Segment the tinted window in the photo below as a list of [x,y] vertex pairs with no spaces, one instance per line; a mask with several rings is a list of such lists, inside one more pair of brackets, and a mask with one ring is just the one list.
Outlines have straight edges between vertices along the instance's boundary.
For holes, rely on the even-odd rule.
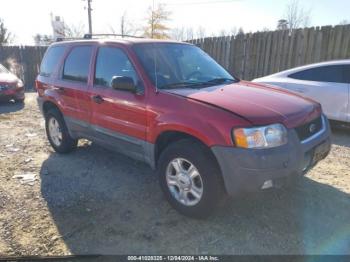
[[98,52],[96,64],[96,68],[94,84],[98,85],[110,87],[113,76],[124,76],[131,77],[136,85],[137,81],[138,83],[136,73],[130,61],[126,55],[122,50],[118,48],[108,47],[101,47]]
[[346,65],[345,68],[345,72],[344,73],[346,82],[349,83],[350,83],[350,65]]
[[65,47],[63,46],[56,46],[58,47],[53,47],[49,48],[45,55],[43,60],[41,64],[40,71],[40,75],[48,77],[49,76],[50,76],[59,62],[60,59],[64,53],[65,49]]
[[90,46],[83,46],[79,47],[75,47],[69,54],[65,61],[63,73],[63,79],[82,82],[87,82],[88,78],[89,69],[91,58],[92,51],[92,47]]
[[302,71],[289,75],[290,79],[291,78],[302,80],[312,81],[323,82],[330,82],[345,83],[344,71],[345,67],[346,66],[339,65],[336,65],[332,66],[325,66],[306,70]]

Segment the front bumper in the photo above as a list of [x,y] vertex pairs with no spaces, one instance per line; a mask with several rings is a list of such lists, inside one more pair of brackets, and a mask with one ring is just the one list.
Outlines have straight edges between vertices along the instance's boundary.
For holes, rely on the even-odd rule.
[[321,158],[327,157],[331,147],[329,121],[323,116],[323,129],[318,133],[305,141],[301,142],[298,137],[296,131],[292,129],[288,131],[288,144],[279,147],[267,149],[246,149],[231,147],[215,146],[211,148],[218,161],[223,177],[226,190],[228,194],[232,196],[244,193],[260,191],[263,187],[266,181],[277,181],[303,175],[321,159],[313,163],[313,157],[316,146],[318,148],[317,154],[321,154]]
[[12,99],[17,100],[23,100],[25,97],[25,92],[24,88],[16,88],[14,89],[8,89],[0,91],[0,100],[3,101],[7,100],[7,101]]

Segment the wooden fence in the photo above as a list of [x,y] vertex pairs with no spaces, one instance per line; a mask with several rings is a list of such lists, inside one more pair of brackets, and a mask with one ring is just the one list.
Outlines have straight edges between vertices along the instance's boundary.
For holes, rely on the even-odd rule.
[[291,33],[286,30],[266,32],[261,32],[238,35],[235,37],[214,37],[192,40],[190,42],[200,47],[208,53],[230,72],[242,79],[251,80],[255,78],[267,75],[298,66],[318,62],[339,59],[343,59],[350,58],[350,25],[342,25],[334,27],[328,26],[295,30]]
[[35,79],[39,71],[41,61],[47,47],[28,46],[0,46],[0,63],[2,64],[24,81],[27,90],[33,89],[34,85]]
[[[287,31],[281,31],[261,32],[238,35],[234,37],[212,37],[201,39],[188,41],[199,46],[213,57],[230,72],[242,79],[251,80],[255,78],[274,73],[283,70],[306,64],[329,60],[350,58],[350,25],[342,25],[333,27],[329,26],[294,30],[291,34]],[[0,46],[0,62],[21,78],[25,83],[27,89],[32,89],[39,70],[41,60],[47,47],[21,46]]]

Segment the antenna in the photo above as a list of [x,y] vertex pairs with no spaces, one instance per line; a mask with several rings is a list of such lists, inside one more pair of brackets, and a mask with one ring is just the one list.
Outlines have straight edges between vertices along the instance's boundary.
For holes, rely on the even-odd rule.
[[158,86],[157,71],[157,63],[156,48],[154,44],[153,43],[153,47],[154,63],[154,67],[155,81],[156,93],[158,93]]

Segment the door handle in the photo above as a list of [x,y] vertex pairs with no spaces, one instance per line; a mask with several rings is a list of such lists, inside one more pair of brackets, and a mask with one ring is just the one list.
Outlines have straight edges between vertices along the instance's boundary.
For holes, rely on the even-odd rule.
[[92,96],[92,99],[95,103],[100,104],[105,100],[99,95],[94,95],[96,96]]

